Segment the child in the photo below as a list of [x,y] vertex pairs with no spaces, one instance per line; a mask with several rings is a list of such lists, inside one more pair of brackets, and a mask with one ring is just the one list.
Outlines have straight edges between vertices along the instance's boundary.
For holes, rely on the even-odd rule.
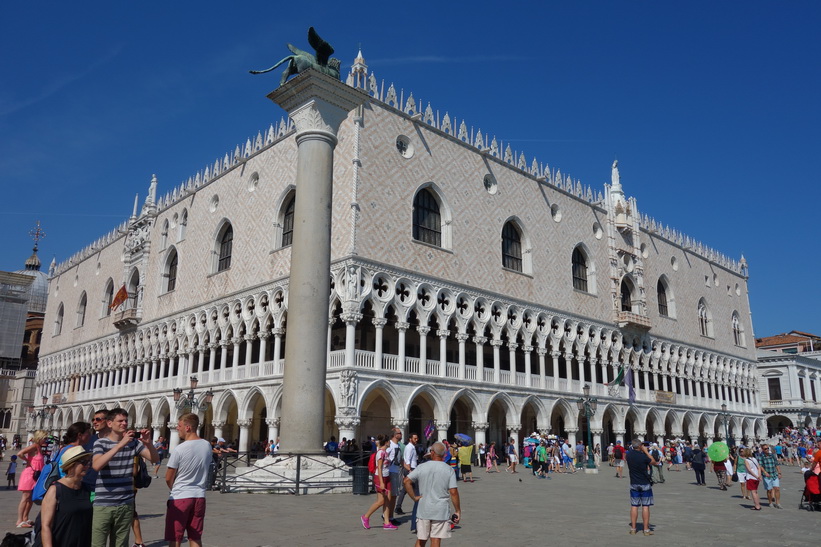
[[7,490],[12,489],[12,485],[16,490],[16,478],[17,456],[12,454],[8,467],[6,475],[7,479]]

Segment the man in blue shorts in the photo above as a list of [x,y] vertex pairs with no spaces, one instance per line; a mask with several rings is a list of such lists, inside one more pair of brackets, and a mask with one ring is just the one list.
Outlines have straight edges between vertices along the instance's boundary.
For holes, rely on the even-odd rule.
[[639,439],[634,439],[631,444],[631,450],[627,451],[625,458],[628,468],[630,481],[631,521],[630,535],[638,533],[636,528],[639,506],[642,509],[643,535],[654,535],[650,523],[650,506],[654,505],[649,466],[659,465]]

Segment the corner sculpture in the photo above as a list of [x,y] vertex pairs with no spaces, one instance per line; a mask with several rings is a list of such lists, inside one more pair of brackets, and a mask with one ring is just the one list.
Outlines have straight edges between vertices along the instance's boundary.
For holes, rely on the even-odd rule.
[[319,36],[312,26],[308,31],[308,42],[315,51],[316,55],[303,51],[288,42],[287,47],[293,53],[267,69],[259,71],[250,70],[250,74],[260,74],[270,72],[284,63],[289,63],[282,75],[280,86],[284,85],[290,76],[296,75],[308,69],[313,68],[336,79],[340,79],[340,72],[341,60],[329,57],[334,53],[333,47]]

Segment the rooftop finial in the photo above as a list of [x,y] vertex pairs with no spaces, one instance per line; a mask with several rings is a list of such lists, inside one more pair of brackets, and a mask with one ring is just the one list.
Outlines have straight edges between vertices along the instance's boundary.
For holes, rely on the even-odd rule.
[[41,224],[39,220],[36,223],[35,228],[28,233],[34,241],[33,254],[25,261],[25,270],[40,271],[41,263],[37,254],[40,240],[46,236],[45,232],[41,229]]

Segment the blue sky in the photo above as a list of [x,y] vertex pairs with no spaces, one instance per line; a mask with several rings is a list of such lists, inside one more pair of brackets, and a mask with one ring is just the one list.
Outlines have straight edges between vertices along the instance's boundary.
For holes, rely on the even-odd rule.
[[509,143],[512,147],[598,189],[609,180],[611,162],[617,156],[626,193],[637,197],[640,210],[736,259],[744,254],[750,265],[750,295],[756,337],[797,329],[821,334],[818,228],[821,71],[821,2],[616,2],[311,2],[301,10],[276,2],[248,1],[237,4],[222,2],[19,2],[6,5],[0,23],[0,184],[5,197],[0,204],[0,270],[18,270],[32,250],[28,231],[40,220],[47,235],[39,250],[45,268],[54,255],[61,261],[129,217],[136,192],[143,197],[154,172],[163,194],[284,114],[264,96],[278,84],[278,74],[251,77],[247,70],[266,68],[287,54],[286,41],[307,49],[306,32],[311,24],[332,44],[347,71],[360,43],[371,72],[440,110]]

